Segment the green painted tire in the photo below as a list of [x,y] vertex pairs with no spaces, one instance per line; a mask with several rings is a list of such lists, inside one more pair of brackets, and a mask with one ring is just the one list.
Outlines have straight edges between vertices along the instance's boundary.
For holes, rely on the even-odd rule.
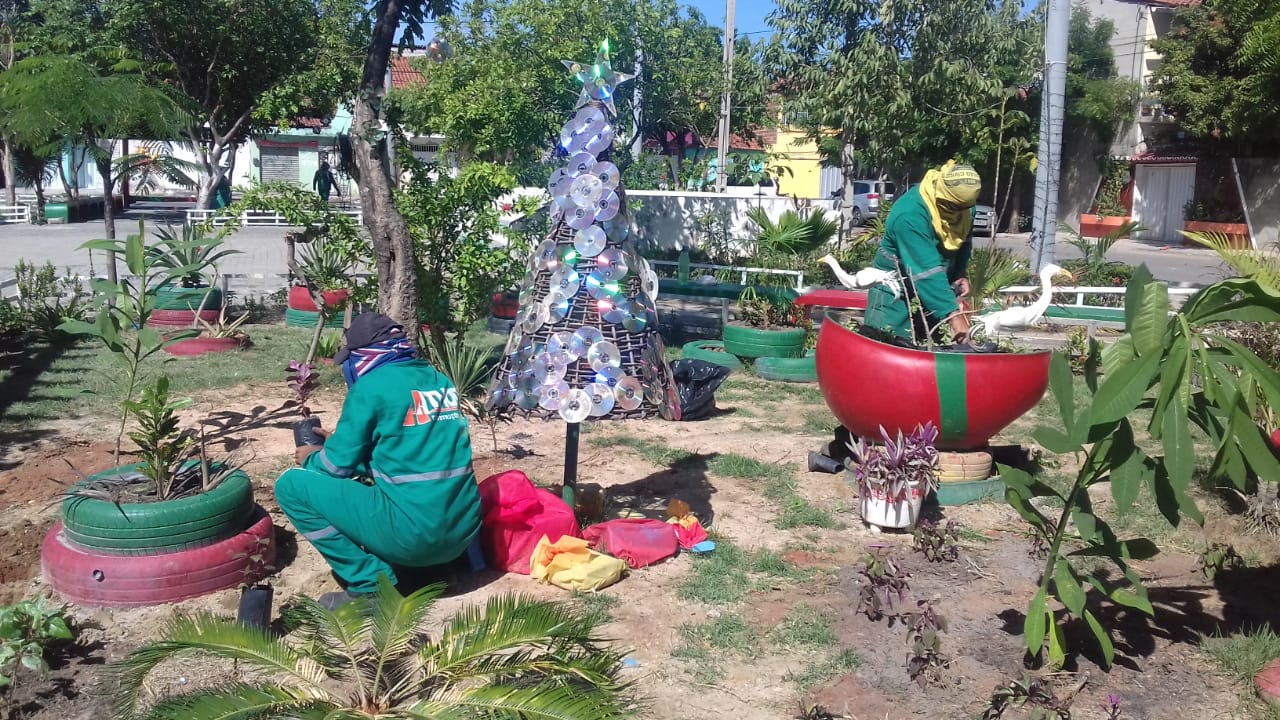
[[[318,312],[299,310],[287,308],[285,312],[285,318],[286,326],[291,327],[297,327],[314,328],[319,314]],[[325,327],[331,329],[341,329],[343,325],[343,317],[342,313],[337,313],[325,322]]]
[[715,364],[735,370],[741,370],[743,366],[742,362],[734,355],[725,351],[723,342],[716,340],[698,340],[689,342],[682,346],[682,356],[687,359],[700,360]]
[[797,358],[803,354],[805,343],[806,333],[803,328],[774,328],[766,329],[749,327],[735,323],[727,323],[723,329],[723,339],[725,350],[741,358],[777,357],[782,358]]
[[[255,507],[250,479],[244,472],[234,471],[210,492],[174,500],[152,503],[123,503],[118,505],[110,501],[84,497],[68,497],[62,502],[61,512],[66,539],[81,547],[112,555],[149,555],[173,552],[209,545],[243,532],[253,514]],[[135,463],[97,473],[78,485],[136,467]]]
[[816,359],[812,356],[795,358],[761,357],[754,363],[754,370],[761,378],[772,381],[807,383],[817,382]]
[[[192,310],[203,301],[203,305],[198,310],[216,310],[221,308],[223,304],[223,296],[220,288],[198,287],[185,287],[170,285],[163,285],[156,288],[155,293],[157,310]],[[208,297],[204,297],[207,291]]]

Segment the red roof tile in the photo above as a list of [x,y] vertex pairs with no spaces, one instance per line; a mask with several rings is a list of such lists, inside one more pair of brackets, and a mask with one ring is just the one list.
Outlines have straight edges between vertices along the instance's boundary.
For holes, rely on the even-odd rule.
[[393,89],[408,87],[425,81],[424,74],[410,63],[410,57],[399,55],[392,55],[390,63],[391,85]]

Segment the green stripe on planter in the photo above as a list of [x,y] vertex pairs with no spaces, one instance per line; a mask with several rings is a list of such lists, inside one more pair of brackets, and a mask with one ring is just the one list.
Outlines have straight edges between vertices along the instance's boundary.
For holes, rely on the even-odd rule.
[[966,370],[966,355],[951,353],[934,353],[935,369],[940,409],[940,416],[939,440],[951,442],[961,440],[967,431]]

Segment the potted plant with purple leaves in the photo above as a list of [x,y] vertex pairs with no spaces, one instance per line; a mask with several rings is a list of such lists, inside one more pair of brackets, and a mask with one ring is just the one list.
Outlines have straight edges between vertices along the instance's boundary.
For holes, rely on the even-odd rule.
[[305,445],[322,445],[325,439],[314,430],[322,425],[319,418],[313,417],[307,404],[318,386],[318,378],[313,365],[292,360],[287,369],[288,377],[287,386],[295,394],[291,403],[297,406],[302,419],[294,424],[293,429],[296,446],[301,447]]
[[937,487],[938,453],[934,445],[938,435],[937,428],[931,423],[918,425],[911,433],[905,435],[899,430],[896,437],[880,426],[882,445],[875,445],[860,436],[848,444],[851,455],[847,465],[860,500],[863,521],[875,532],[880,528],[910,528],[915,525],[925,498]]

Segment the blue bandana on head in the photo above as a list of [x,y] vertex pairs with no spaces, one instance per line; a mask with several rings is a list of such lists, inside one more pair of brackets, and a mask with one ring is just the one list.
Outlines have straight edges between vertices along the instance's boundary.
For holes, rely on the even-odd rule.
[[410,360],[414,358],[415,350],[409,339],[405,337],[396,337],[363,347],[351,349],[349,355],[341,364],[342,374],[349,388],[357,379],[386,364]]

